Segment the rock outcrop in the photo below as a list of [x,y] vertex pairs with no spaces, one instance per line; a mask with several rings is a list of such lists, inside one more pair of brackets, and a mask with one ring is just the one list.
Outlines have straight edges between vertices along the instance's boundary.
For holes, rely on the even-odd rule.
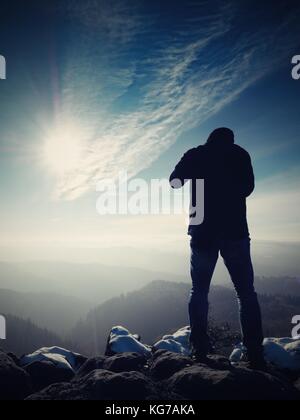
[[[183,329],[172,336],[166,336],[159,342],[166,346],[170,345],[170,349],[159,349],[143,345],[137,336],[131,336],[127,330],[118,328],[110,335],[107,355],[88,359],[70,351],[56,347],[42,349],[20,360],[13,355],[0,352],[0,400],[113,400],[117,401],[132,400],[281,400],[300,400],[300,370],[295,369],[298,356],[298,344],[294,342],[284,348],[293,359],[292,370],[287,369],[288,365],[280,369],[280,358],[276,357],[276,363],[270,364],[267,372],[249,370],[246,363],[239,361],[240,354],[236,354],[235,363],[231,363],[226,357],[216,355],[210,356],[205,363],[198,363],[192,359],[184,349],[186,345],[187,330]],[[133,346],[141,351],[126,351],[126,345]],[[282,340],[277,339],[276,346],[286,344],[286,339]],[[178,342],[178,352],[170,351],[176,347]],[[116,331],[121,332],[119,340]]]
[[217,369],[206,365],[196,364],[175,373],[167,382],[167,386],[173,392],[189,400],[292,400],[300,397],[294,387],[288,382],[263,372],[251,371],[244,365],[228,368],[228,365],[222,369]]
[[156,380],[164,380],[170,378],[174,374],[178,372],[187,367],[189,367],[193,365],[191,358],[183,356],[184,355],[169,352],[164,350],[160,350],[154,353],[153,359],[151,364],[150,373],[152,377]]
[[49,387],[43,391],[29,397],[28,400],[137,400],[156,399],[154,383],[148,378],[140,372],[130,372],[114,373],[103,369],[93,371],[86,376],[78,380],[68,383],[56,384]]
[[31,363],[23,369],[30,375],[32,386],[35,392],[40,391],[44,389],[50,385],[56,383],[67,382],[73,380],[74,374],[71,370],[65,369],[60,369],[53,363],[49,361],[38,361]]
[[199,364],[184,356],[160,350],[144,365],[144,361],[139,354],[128,353],[103,359],[92,359],[86,362],[71,381],[67,382],[54,384],[40,392],[31,395],[28,400],[168,400],[295,400],[300,399],[300,390],[287,377],[279,376],[273,373],[267,373],[249,370],[246,364],[241,363],[235,366],[231,366],[228,360],[220,356],[214,356],[209,358],[206,364]]
[[5,353],[0,351],[0,400],[21,400],[27,397],[32,391],[32,386],[31,379],[28,373],[17,365],[18,359],[14,356],[12,357]]

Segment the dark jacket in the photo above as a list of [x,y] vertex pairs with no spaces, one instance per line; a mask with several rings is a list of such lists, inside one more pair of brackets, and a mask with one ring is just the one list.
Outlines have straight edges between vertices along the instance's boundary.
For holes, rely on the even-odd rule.
[[249,231],[247,221],[246,199],[254,191],[255,185],[254,175],[250,155],[242,148],[234,144],[234,140],[215,139],[215,140],[191,150],[186,153],[175,169],[170,178],[170,183],[175,179],[181,180],[182,184],[190,180],[193,186],[192,193],[192,202],[195,206],[195,191],[194,184],[196,179],[204,179],[205,183],[204,222],[200,225],[194,226],[190,225],[189,232],[195,243],[207,242],[211,240],[220,239],[228,239],[235,240],[242,239],[249,236]]

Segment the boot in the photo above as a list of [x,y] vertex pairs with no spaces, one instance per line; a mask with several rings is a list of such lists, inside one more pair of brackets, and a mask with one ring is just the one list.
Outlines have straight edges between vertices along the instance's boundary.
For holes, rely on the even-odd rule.
[[264,351],[262,346],[260,349],[248,349],[247,352],[247,357],[250,369],[265,372],[269,371],[268,370],[267,364],[264,357]]

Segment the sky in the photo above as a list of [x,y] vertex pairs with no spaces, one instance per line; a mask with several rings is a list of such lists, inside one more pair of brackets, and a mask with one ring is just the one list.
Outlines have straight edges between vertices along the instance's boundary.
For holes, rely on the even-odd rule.
[[187,246],[186,228],[183,216],[99,216],[96,211],[97,193],[96,184],[101,180],[116,177],[120,171],[127,171],[130,177],[138,177],[149,181],[154,178],[168,178],[176,163],[187,150],[205,142],[210,132],[217,127],[226,126],[234,129],[237,142],[251,153],[257,180],[256,191],[247,204],[253,239],[278,242],[300,242],[299,190],[300,172],[299,109],[300,81],[291,79],[292,57],[300,52],[299,20],[300,6],[298,1],[195,1],[96,0],[28,1],[1,1],[0,34],[0,52],[7,60],[7,80],[0,80],[0,191],[1,195],[0,224],[0,259],[21,257],[48,259],[51,252],[68,257],[67,248],[136,247],[140,249],[180,250]]

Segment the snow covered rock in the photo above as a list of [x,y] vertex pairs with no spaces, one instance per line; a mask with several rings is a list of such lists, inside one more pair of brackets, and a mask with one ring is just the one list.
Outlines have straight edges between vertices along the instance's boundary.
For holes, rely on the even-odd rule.
[[[291,371],[300,372],[300,340],[297,338],[266,338],[264,341],[264,348],[265,356],[266,360],[274,365],[278,368],[282,370],[287,370]],[[237,363],[243,360],[246,349],[242,345],[238,345],[233,352],[230,358],[232,363]]]
[[112,328],[108,341],[106,355],[110,356],[121,353],[137,353],[150,358],[153,349],[154,351],[161,350],[165,350],[182,355],[189,356],[191,352],[189,341],[191,332],[189,327],[184,327],[172,335],[166,335],[152,347],[146,344],[140,342],[139,336],[131,334],[127,329],[121,326]]
[[119,326],[112,328],[108,341],[106,353],[107,356],[111,356],[115,355],[119,353],[137,353],[145,356],[146,357],[150,357],[152,353],[151,347],[143,344],[139,340],[139,336],[131,334],[126,328]]
[[190,327],[184,327],[172,335],[166,335],[159,341],[154,345],[154,350],[166,350],[171,352],[188,356],[191,354],[190,342],[190,338],[191,332]]
[[285,370],[296,371],[300,371],[300,340],[292,339],[293,338],[279,339],[274,338],[264,340],[265,356],[267,360],[275,365],[279,368]]
[[56,368],[63,369],[75,372],[86,359],[82,356],[65,349],[58,347],[53,347],[49,348],[42,348],[31,354],[22,357],[20,363],[22,367],[23,367],[35,362],[42,362],[44,361],[51,362]]

